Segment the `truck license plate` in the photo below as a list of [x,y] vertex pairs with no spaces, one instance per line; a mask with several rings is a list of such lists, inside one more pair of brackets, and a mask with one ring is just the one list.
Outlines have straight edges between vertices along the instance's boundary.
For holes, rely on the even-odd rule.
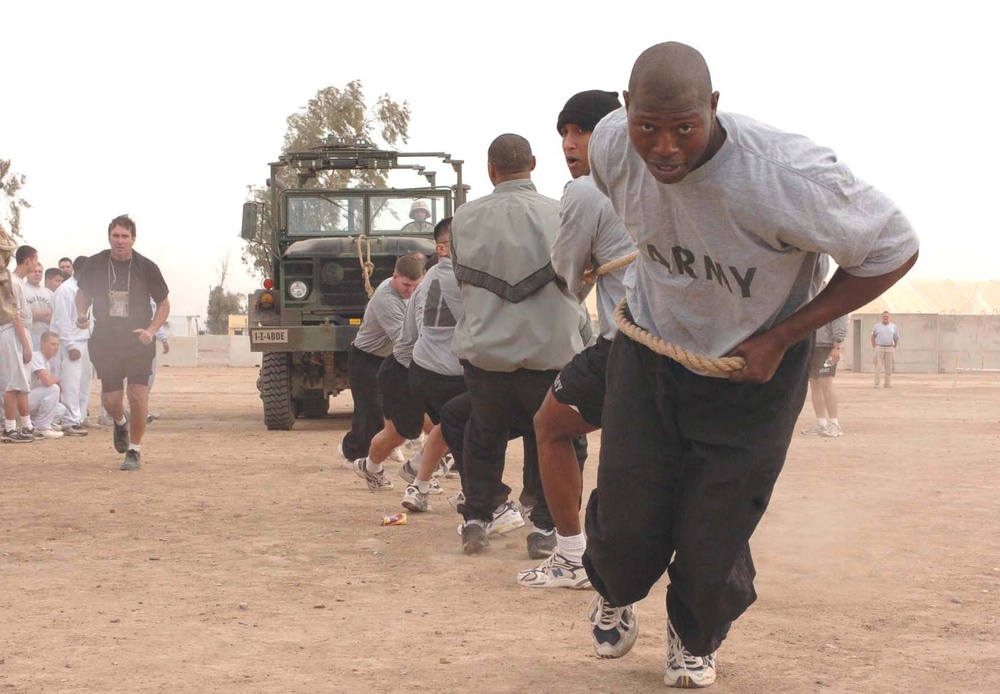
[[252,332],[252,341],[256,343],[288,343],[288,333],[287,329],[254,329]]

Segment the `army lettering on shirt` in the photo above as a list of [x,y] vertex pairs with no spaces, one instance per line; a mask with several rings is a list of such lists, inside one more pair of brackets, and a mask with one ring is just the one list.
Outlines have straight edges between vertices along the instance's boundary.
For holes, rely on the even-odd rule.
[[724,266],[707,254],[703,255],[703,274],[699,276],[696,257],[693,252],[681,246],[673,246],[670,250],[673,264],[650,242],[646,248],[649,257],[662,265],[670,272],[676,274],[685,274],[694,279],[714,280],[731,293],[739,292],[743,298],[751,298],[751,284],[757,271],[757,267],[749,267],[742,271],[733,265]]

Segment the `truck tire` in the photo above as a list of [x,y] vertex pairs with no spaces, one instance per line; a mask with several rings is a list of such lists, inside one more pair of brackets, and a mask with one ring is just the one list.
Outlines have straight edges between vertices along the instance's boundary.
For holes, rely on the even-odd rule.
[[325,417],[329,409],[329,400],[324,391],[320,390],[309,390],[304,393],[302,400],[302,416],[307,419],[317,419]]
[[290,354],[281,352],[264,352],[262,356],[261,377],[261,397],[263,402],[265,426],[269,430],[291,430],[295,420],[295,412],[291,393]]

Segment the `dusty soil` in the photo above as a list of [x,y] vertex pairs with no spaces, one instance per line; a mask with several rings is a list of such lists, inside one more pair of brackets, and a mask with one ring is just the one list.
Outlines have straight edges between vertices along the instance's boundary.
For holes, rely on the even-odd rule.
[[[434,511],[398,527],[379,527],[382,513],[398,511],[402,489],[373,495],[339,460],[336,447],[348,421],[343,416],[299,423],[292,432],[265,432],[255,388],[256,369],[161,369],[151,400],[163,417],[148,429],[140,473],[120,473],[108,429],[93,429],[89,437],[0,447],[0,692],[574,692],[663,691],[665,579],[639,607],[641,634],[632,654],[617,662],[593,657],[585,614],[592,592],[523,590],[513,582],[517,569],[529,566],[522,529],[497,540],[487,556],[465,557],[455,531],[457,516],[442,498]],[[894,390],[874,390],[867,375],[844,374],[837,377],[845,436],[837,440],[797,436],[768,512],[753,541],[760,599],[737,624],[719,654],[718,692],[998,692],[1000,684],[1000,375],[897,376]],[[513,445],[508,458],[509,482],[519,481],[520,446]],[[349,395],[333,403],[342,414],[349,408]],[[592,487],[597,464],[591,464],[585,482]],[[799,424],[813,421],[808,403]],[[592,462],[601,437],[592,436]]]

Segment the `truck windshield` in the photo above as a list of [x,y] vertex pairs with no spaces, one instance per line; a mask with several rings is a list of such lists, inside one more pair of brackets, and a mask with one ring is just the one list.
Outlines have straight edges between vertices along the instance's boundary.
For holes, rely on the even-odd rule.
[[297,195],[287,198],[287,233],[292,236],[346,236],[364,233],[364,197],[347,195],[301,196]]
[[372,211],[372,235],[430,235],[438,221],[446,216],[445,196],[426,195],[422,196],[385,196],[373,195],[371,199]]

